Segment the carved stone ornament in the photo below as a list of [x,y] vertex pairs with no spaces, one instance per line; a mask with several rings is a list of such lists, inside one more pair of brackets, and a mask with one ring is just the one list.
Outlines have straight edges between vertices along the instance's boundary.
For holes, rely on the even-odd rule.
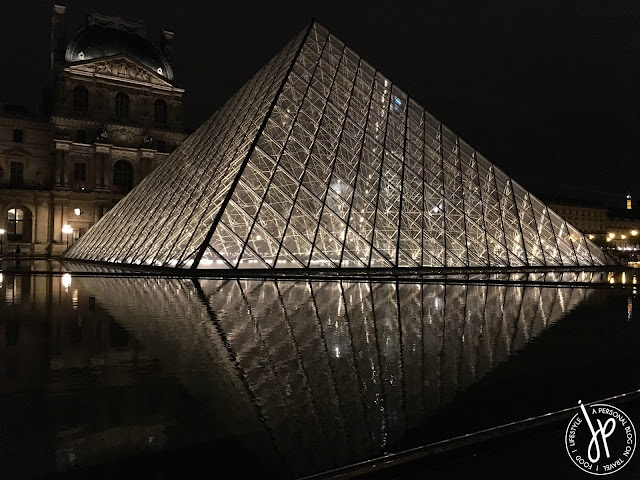
[[109,138],[109,134],[108,130],[104,127],[103,127],[97,137],[97,141],[100,142],[104,142],[108,140]]
[[121,79],[125,79],[138,82],[173,88],[173,86],[154,72],[151,72],[141,65],[122,56],[69,66],[65,70],[71,73],[79,73],[84,75],[91,74],[96,74]]
[[140,81],[149,82],[151,81],[151,77],[149,73],[136,65],[123,59],[106,62],[99,62],[95,64],[96,72],[106,75],[120,77],[124,77]]
[[110,132],[111,133],[111,137],[115,143],[126,145],[132,145],[134,142],[134,138],[135,138],[133,133],[125,129],[115,129]]

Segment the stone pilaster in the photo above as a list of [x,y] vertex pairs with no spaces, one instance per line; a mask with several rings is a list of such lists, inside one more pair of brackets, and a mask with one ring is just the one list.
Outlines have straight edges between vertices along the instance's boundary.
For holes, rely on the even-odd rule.
[[96,159],[96,191],[102,191],[109,190],[109,170],[111,150],[111,145],[107,144],[99,144],[95,143]]
[[56,159],[54,188],[59,189],[69,189],[70,166],[69,151],[70,151],[72,142],[68,140],[55,140],[55,151]]

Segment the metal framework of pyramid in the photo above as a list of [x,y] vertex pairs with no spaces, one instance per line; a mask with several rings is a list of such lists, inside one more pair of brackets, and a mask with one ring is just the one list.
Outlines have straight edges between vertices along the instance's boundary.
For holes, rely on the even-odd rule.
[[315,21],[269,62],[220,109],[64,254],[65,258],[112,263],[198,269],[472,267],[592,266],[610,263],[600,248],[456,135],[322,26]]

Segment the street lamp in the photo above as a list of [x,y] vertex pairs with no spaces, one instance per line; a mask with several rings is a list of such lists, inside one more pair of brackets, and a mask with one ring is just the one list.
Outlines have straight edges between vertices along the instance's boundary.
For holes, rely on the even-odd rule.
[[67,224],[62,227],[62,233],[66,234],[67,249],[69,248],[69,243],[68,236],[73,233],[73,228],[68,224]]
[[0,257],[2,257],[3,253],[3,240],[5,232],[5,230],[4,229],[0,229]]

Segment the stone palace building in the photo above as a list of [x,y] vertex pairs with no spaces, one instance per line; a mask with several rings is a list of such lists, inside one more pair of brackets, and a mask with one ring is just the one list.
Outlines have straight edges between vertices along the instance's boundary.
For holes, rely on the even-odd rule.
[[172,64],[173,31],[162,30],[158,48],[147,39],[143,23],[91,13],[86,22],[75,34],[67,36],[65,29],[65,6],[54,5],[52,15],[51,48],[51,76],[46,87],[45,104],[46,115],[34,115],[20,107],[0,103],[0,228],[4,233],[0,238],[5,256],[16,252],[18,246],[22,254],[39,255],[58,255],[85,232],[175,149],[186,137],[183,126],[182,96],[185,90],[175,85]]

